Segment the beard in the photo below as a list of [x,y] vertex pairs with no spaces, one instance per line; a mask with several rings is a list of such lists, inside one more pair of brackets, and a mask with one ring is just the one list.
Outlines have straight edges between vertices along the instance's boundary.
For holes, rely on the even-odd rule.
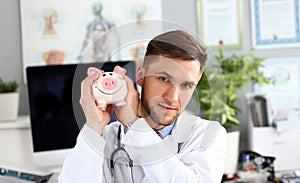
[[157,100],[153,99],[154,100],[148,101],[142,94],[142,98],[141,103],[147,114],[155,124],[160,125],[167,126],[171,124],[177,119],[180,114],[181,113],[177,110],[175,111],[178,111],[173,113],[175,114],[169,114],[160,109],[159,105],[160,103],[167,104],[169,104],[166,102],[161,100]]

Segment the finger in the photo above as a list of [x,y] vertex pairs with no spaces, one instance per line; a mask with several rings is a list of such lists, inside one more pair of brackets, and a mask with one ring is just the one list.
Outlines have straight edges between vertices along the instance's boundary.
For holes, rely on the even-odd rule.
[[92,96],[92,85],[94,82],[94,81],[98,79],[101,73],[102,72],[98,72],[93,75],[91,75],[87,77],[82,81],[81,86],[81,100],[83,100],[83,99],[88,101],[89,102],[93,102],[94,100]]
[[102,70],[98,70],[100,71],[96,72],[92,75],[86,77],[83,81],[85,84],[86,82],[86,84],[91,86],[95,80],[97,80],[104,71]]
[[90,93],[91,91],[91,89],[92,85],[97,78],[98,78],[98,74],[97,74],[90,76],[86,78],[82,81],[81,86],[82,94],[86,93]]
[[135,89],[132,79],[130,78],[126,75],[124,75],[124,80],[126,81],[128,89]]

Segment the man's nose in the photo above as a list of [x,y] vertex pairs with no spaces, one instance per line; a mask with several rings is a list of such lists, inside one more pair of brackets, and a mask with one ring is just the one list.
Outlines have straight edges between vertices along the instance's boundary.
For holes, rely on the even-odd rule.
[[176,86],[174,85],[170,85],[165,92],[163,98],[167,101],[171,103],[178,102],[179,100],[179,92]]

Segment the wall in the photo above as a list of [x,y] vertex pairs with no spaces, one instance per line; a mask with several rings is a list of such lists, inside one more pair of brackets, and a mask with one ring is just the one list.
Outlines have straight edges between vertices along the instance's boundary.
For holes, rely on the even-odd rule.
[[[0,22],[1,26],[0,33],[0,76],[5,80],[16,79],[18,82],[23,83],[23,78],[21,50],[20,18],[19,9],[19,0],[0,0]],[[197,32],[196,4],[195,0],[162,0],[163,16],[165,20],[176,22],[178,24],[186,27],[193,32]],[[224,54],[229,54],[234,53],[239,54],[248,50],[251,46],[251,37],[250,14],[250,1],[244,0],[243,5],[242,23],[243,25],[242,32],[243,30],[243,49],[228,51]],[[239,91],[240,97],[238,103],[242,110],[242,114],[237,117],[243,122],[240,128],[242,133],[241,140],[241,149],[245,149],[248,145],[247,133],[247,118],[245,112],[244,92],[251,91],[251,85],[249,84],[243,91]],[[290,48],[288,49],[258,50],[254,52],[255,55],[261,57],[300,57],[300,52],[295,51],[300,48]],[[29,114],[26,85],[22,84],[20,88],[21,96],[19,114]]]
[[[23,77],[21,55],[21,30],[19,11],[19,0],[0,0],[0,22],[1,26],[0,33],[0,76],[3,80],[8,81],[15,79],[19,83],[23,83]],[[20,101],[19,114],[28,114],[28,102],[26,88],[23,84],[21,84],[20,88]]]

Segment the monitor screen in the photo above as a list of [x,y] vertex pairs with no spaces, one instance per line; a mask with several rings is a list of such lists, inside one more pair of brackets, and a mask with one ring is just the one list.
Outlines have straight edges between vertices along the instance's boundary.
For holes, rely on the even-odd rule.
[[[27,67],[26,71],[29,100],[29,104],[31,125],[33,148],[34,152],[49,151],[73,148],[75,145],[77,136],[85,121],[85,117],[83,112],[79,103],[81,82],[87,75],[87,71],[88,67],[95,67],[107,71],[112,71],[116,65],[123,67],[127,70],[127,75],[135,82],[135,63],[132,61],[121,61],[117,62],[93,63],[46,66],[35,66]],[[112,114],[111,116],[111,121],[115,120]]]

